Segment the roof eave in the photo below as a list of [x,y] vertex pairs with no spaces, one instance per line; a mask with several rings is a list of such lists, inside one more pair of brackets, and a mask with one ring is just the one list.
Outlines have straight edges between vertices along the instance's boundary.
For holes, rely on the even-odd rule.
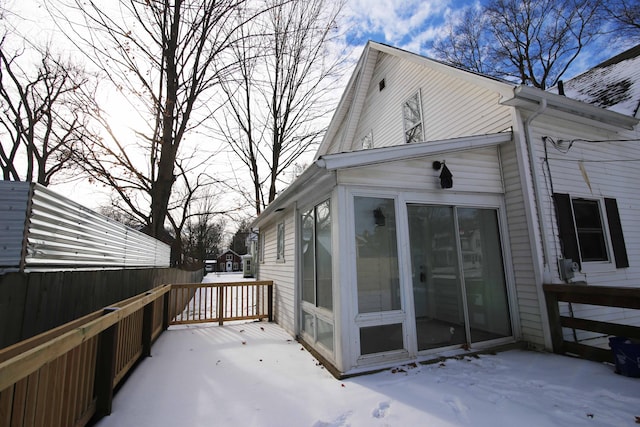
[[317,159],[319,154],[325,151],[327,146],[333,139],[341,123],[348,111],[353,98],[351,91],[356,90],[359,82],[359,74],[366,64],[369,56],[369,51],[372,43],[370,40],[365,46],[361,55],[355,67],[343,92],[330,122],[316,153],[315,158]]
[[515,88],[512,97],[501,102],[501,104],[509,106],[519,107],[527,109],[538,105],[546,99],[547,107],[559,111],[605,124],[611,126],[631,130],[638,124],[639,120],[636,118],[598,107],[560,95],[548,92],[532,87],[520,85]]
[[501,132],[496,134],[479,135],[436,141],[430,141],[377,148],[342,153],[330,154],[320,157],[316,163],[320,166],[326,168],[328,171],[353,167],[357,167],[424,156],[436,155],[498,145],[512,141],[512,132]]
[[329,172],[316,161],[307,167],[301,175],[293,181],[294,182],[275,198],[276,199],[267,206],[250,225],[250,229],[259,228],[261,224],[268,222],[272,215],[286,209],[294,200],[294,196],[298,194],[306,184],[320,180],[324,176]]

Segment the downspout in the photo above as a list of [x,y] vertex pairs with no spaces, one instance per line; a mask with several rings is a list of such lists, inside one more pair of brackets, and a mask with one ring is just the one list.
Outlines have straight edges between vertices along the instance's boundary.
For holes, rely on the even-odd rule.
[[536,209],[538,218],[538,229],[541,237],[542,245],[543,267],[543,283],[549,283],[551,280],[551,274],[549,262],[549,252],[547,239],[542,226],[543,218],[543,211],[540,197],[541,191],[535,162],[533,145],[530,130],[531,123],[541,114],[547,109],[547,100],[543,97],[539,103],[538,108],[524,122],[524,131],[532,177]]
[[536,292],[538,300],[543,337],[545,348],[553,350],[548,313],[546,307],[546,299],[542,288],[542,284],[551,282],[551,273],[549,263],[549,253],[547,241],[542,225],[543,217],[543,212],[540,200],[540,194],[541,194],[535,162],[534,153],[530,128],[532,122],[547,109],[547,101],[543,97],[539,102],[538,108],[523,122],[525,139],[533,183],[533,189],[538,219],[538,230],[542,243],[543,269],[540,287],[536,283]]

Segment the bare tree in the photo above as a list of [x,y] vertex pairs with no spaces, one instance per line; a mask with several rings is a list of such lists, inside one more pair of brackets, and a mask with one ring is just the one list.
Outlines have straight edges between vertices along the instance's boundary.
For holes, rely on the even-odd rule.
[[[138,153],[146,157],[143,163],[129,153],[132,143],[117,137],[111,126],[106,127],[111,141],[88,147],[84,160],[92,163],[87,169],[98,179],[115,188],[136,215],[147,219],[152,235],[157,236],[163,232],[176,180],[176,166],[184,154],[181,150],[185,139],[209,116],[203,107],[211,103],[215,87],[233,64],[223,57],[235,40],[235,28],[230,21],[233,12],[244,6],[245,0],[177,0],[173,1],[123,0],[116,2],[88,2],[81,0],[47,0],[48,7],[60,27],[93,64],[130,100],[134,111],[139,112],[143,123],[136,129]],[[143,206],[148,198],[149,208]]]
[[[481,13],[470,13],[454,27],[450,34],[442,40],[435,50],[443,60],[454,60],[455,64],[475,71],[486,72],[497,77],[505,78],[543,89],[555,85],[582,51],[601,33],[601,4],[599,0],[491,0],[482,9]],[[449,49],[457,53],[449,57],[445,54]],[[478,46],[474,42],[483,43]]]
[[98,207],[97,212],[105,216],[129,227],[136,229],[142,228],[145,224],[141,223],[139,219],[128,211],[121,208],[118,203],[119,199],[112,199],[111,204]]
[[183,235],[183,243],[185,250],[185,254],[193,259],[202,261],[208,259],[208,257],[219,254],[222,248],[223,234],[226,225],[224,219],[220,218],[216,220],[213,214],[203,213],[204,214],[189,218],[185,225],[185,232]]
[[59,176],[72,166],[71,158],[79,146],[79,141],[88,134],[89,106],[96,87],[90,75],[82,68],[52,53],[50,46],[39,48],[31,46],[12,51],[6,48],[6,35],[0,43],[0,163],[4,180],[31,181],[48,186],[54,177]]
[[493,50],[501,68],[505,74],[518,78],[521,83],[529,84],[542,89],[555,85],[586,45],[590,43],[600,30],[598,19],[599,2],[588,0],[494,0],[487,6],[492,34],[497,42]]
[[463,9],[458,22],[450,21],[446,26],[446,35],[434,42],[432,48],[438,58],[454,66],[485,74],[493,74],[494,66],[489,50],[491,34],[488,30],[487,17],[479,7],[472,6]]
[[232,237],[230,245],[230,249],[237,253],[241,255],[248,253],[247,240],[251,232],[250,227],[251,219],[246,219],[241,220],[236,231]]
[[637,42],[640,38],[640,0],[610,0],[602,3],[607,17],[613,18],[612,26],[611,30],[615,33],[617,38],[627,40],[634,40]]
[[[251,182],[253,186],[252,195],[247,197],[247,201],[259,214],[264,204],[263,185],[265,181],[260,175],[259,162],[262,160],[260,150],[264,142],[265,123],[260,115],[261,109],[258,101],[256,101],[258,81],[255,77],[259,71],[259,59],[263,54],[263,47],[255,43],[258,26],[255,20],[239,27],[240,36],[237,43],[232,47],[233,57],[238,65],[236,72],[226,81],[221,86],[225,94],[226,101],[223,106],[224,113],[214,116],[217,126],[214,130],[222,135],[223,140],[227,142],[237,157],[247,168]],[[241,189],[244,184],[244,180],[236,174],[234,181],[236,185],[230,190]],[[239,10],[237,20],[241,22],[246,20],[247,11]]]
[[[336,31],[336,20],[344,4],[343,0],[264,0],[265,13],[249,28],[244,27],[243,42],[234,48],[235,61],[241,65],[235,74],[223,86],[228,101],[225,114],[217,117],[217,128],[236,154],[248,169],[253,186],[250,199],[257,213],[276,198],[281,175],[318,141],[324,130],[323,120],[330,113],[329,94],[341,70],[342,59],[328,51]],[[240,21],[247,20],[240,14]]]

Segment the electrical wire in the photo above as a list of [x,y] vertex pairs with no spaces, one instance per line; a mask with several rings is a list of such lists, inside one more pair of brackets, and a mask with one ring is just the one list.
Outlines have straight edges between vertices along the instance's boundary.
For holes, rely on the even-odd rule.
[[[547,136],[543,136],[542,140],[544,144],[545,154],[545,160],[558,160],[588,163],[602,163],[625,162],[635,162],[640,161],[640,158],[636,159],[599,159],[595,160],[555,158],[548,156],[547,149],[547,143],[550,143],[553,148],[563,154],[567,154],[576,142],[595,143],[633,142],[640,142],[640,139],[622,140],[623,139],[617,140],[614,139],[610,140],[594,140],[578,139],[566,140],[558,139],[557,142],[554,138]],[[568,146],[564,145],[568,142]]]

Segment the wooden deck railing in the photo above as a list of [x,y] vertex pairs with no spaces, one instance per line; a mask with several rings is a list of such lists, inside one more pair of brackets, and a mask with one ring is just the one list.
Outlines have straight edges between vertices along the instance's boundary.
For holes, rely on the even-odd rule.
[[[255,281],[253,282],[219,283],[185,284],[172,285],[171,300],[171,308],[174,315],[170,325],[214,322],[218,322],[220,326],[226,321],[260,319],[267,319],[272,322],[272,293],[273,289],[271,281]],[[185,307],[180,311],[177,307]],[[185,306],[184,301],[189,301]]]
[[584,343],[564,340],[562,328],[567,328],[598,333],[604,336],[623,336],[629,338],[640,339],[640,327],[560,315],[559,302],[575,303],[640,310],[640,288],[628,288],[572,284],[562,285],[556,285],[544,284],[543,289],[545,294],[554,352],[560,354],[575,354],[590,360],[614,362],[613,353],[606,349],[588,345]]
[[[271,318],[272,282],[243,282],[241,283],[165,285],[123,301],[25,341],[0,350],[0,426],[83,426],[110,413],[114,389],[139,359],[150,355],[152,342],[171,324],[199,323],[213,320],[220,324],[229,320]],[[210,295],[215,288],[215,298]]]

